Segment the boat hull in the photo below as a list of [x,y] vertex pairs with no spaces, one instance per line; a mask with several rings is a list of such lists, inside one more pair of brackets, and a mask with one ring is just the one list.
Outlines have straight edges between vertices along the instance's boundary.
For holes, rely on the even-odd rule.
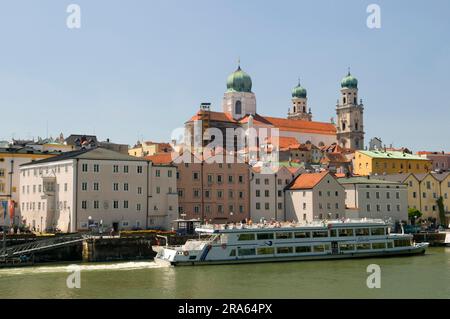
[[206,265],[240,264],[251,263],[283,262],[300,261],[329,260],[343,259],[360,258],[376,258],[408,256],[424,254],[429,243],[423,243],[407,249],[391,251],[373,252],[365,252],[357,253],[359,252],[336,254],[317,255],[301,256],[278,257],[264,258],[240,258],[223,260],[185,261],[172,261],[166,260],[156,257],[154,258],[156,263],[165,266],[183,266]]

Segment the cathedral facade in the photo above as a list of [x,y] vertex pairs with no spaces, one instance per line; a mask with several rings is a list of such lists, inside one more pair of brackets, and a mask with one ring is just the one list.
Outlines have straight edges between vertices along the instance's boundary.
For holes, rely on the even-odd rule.
[[[336,123],[330,122],[320,122],[312,120],[312,112],[308,105],[307,90],[299,84],[293,88],[291,104],[286,118],[260,115],[257,111],[256,95],[252,91],[252,78],[239,67],[227,79],[227,88],[222,101],[222,112],[212,111],[208,108],[202,108],[185,123],[185,130],[190,139],[190,143],[194,146],[194,140],[199,138],[194,131],[195,124],[200,122],[202,131],[208,128],[220,129],[224,139],[224,148],[233,137],[226,134],[226,128],[241,128],[246,129],[253,128],[257,131],[262,128],[269,129],[277,128],[280,137],[293,137],[300,143],[311,143],[319,147],[336,143],[345,148],[363,149],[364,145],[363,116],[363,104],[358,102],[358,95],[357,80],[349,73],[341,82],[341,96],[336,107],[337,119]],[[215,139],[213,135],[201,142],[205,145]]]

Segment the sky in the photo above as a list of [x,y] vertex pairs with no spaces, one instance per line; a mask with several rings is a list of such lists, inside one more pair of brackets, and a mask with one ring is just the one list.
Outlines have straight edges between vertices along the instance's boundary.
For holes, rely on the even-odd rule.
[[[227,76],[235,70],[239,58],[243,69],[251,76],[259,115],[285,117],[291,102],[291,91],[300,76],[302,85],[308,90],[308,103],[312,110],[313,120],[327,122],[334,116],[342,77],[346,75],[348,66],[359,82],[359,97],[363,99],[366,145],[371,137],[380,137],[385,145],[404,146],[413,150],[450,151],[450,1],[372,0],[321,1],[279,0],[275,1],[255,0],[39,0],[0,0],[0,140],[76,134],[96,134],[100,139],[133,145],[137,140],[169,141],[172,130],[182,126],[198,109],[201,102],[211,102],[213,110],[220,111]],[[69,29],[66,24],[68,4],[79,4],[81,11],[81,29]],[[381,29],[367,28],[367,5],[377,3],[381,10]]]

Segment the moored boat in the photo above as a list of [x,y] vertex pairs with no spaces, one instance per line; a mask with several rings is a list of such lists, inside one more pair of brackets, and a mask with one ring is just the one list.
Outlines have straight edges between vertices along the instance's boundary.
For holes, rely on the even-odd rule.
[[204,225],[196,229],[200,239],[189,239],[184,245],[159,247],[155,248],[156,253],[155,262],[167,265],[196,265],[264,262],[313,260],[414,255],[423,254],[428,246],[428,243],[414,243],[412,235],[408,234],[396,234],[390,233],[390,224],[380,220],[367,220],[341,220],[316,222],[305,224],[284,223],[230,226],[231,225]]

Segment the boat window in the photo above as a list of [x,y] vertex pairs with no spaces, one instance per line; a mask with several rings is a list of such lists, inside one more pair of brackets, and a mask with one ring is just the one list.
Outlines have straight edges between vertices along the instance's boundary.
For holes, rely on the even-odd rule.
[[229,256],[236,256],[236,249],[232,249],[230,252]]
[[276,235],[276,239],[288,239],[292,238],[292,233],[290,232],[277,232]]
[[253,233],[242,233],[244,234],[239,234],[238,240],[241,241],[251,240],[255,240],[255,234]]
[[330,246],[326,244],[322,245],[314,245],[313,247],[313,251],[316,252],[322,252],[327,251],[331,248],[328,247]]
[[189,256],[190,261],[191,260],[195,260],[197,258],[194,254],[193,256]]
[[395,241],[394,239],[394,243],[395,247],[401,247],[410,246],[411,244],[410,240],[408,239],[396,239]]
[[393,243],[391,242],[387,242],[387,248],[393,248]]
[[372,228],[371,231],[371,235],[375,236],[384,235],[385,235],[385,229],[381,227],[379,228]]
[[293,247],[277,247],[277,253],[280,254],[293,253]]
[[309,232],[295,232],[294,235],[295,238],[309,238],[311,237],[311,233]]
[[345,229],[339,229],[339,237],[350,237],[354,236],[353,233],[353,229],[349,228],[347,229],[343,228]]
[[369,228],[358,228],[356,229],[355,230],[356,236],[369,236]]
[[385,249],[386,247],[386,243],[382,242],[383,243],[372,243],[372,249]]
[[274,238],[274,234],[272,233],[258,233],[257,235],[257,239],[260,240],[272,239]]
[[238,252],[239,256],[246,256],[255,255],[256,253],[256,252],[255,248],[239,248]]
[[295,252],[298,253],[302,253],[311,252],[311,246],[298,246],[296,247],[295,248]]
[[220,238],[220,242],[223,244],[227,244],[228,242],[228,235],[226,234],[221,234]]
[[328,231],[313,231],[312,234],[314,238],[321,237],[328,237]]
[[265,247],[261,248],[257,248],[257,254],[259,255],[263,255],[274,254],[274,248],[272,247]]
[[351,251],[355,249],[354,244],[350,244],[342,243],[339,246],[340,250],[343,251]]
[[330,237],[337,237],[337,230],[336,229],[332,229],[328,232],[330,232]]
[[356,244],[356,249],[359,250],[370,250],[371,248],[371,247],[370,243],[358,243],[360,244]]

